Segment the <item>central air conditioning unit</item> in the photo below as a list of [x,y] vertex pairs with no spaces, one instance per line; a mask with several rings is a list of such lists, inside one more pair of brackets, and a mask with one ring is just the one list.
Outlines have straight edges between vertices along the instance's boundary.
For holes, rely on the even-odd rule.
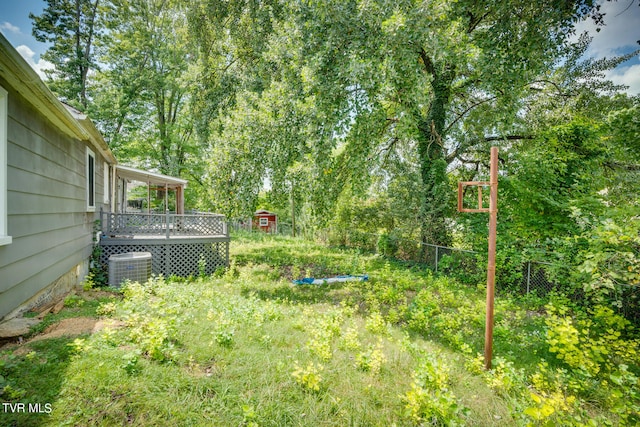
[[152,263],[152,256],[150,252],[132,252],[128,253],[112,255],[109,258],[109,286],[119,287],[126,279],[141,283],[145,282],[151,277]]

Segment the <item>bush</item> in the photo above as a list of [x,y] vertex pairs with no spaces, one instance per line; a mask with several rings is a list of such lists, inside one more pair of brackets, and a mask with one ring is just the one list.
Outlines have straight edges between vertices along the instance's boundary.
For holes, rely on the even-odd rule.
[[378,238],[377,245],[377,249],[378,253],[388,257],[395,257],[399,249],[399,245],[398,238],[394,232],[389,233],[383,232]]

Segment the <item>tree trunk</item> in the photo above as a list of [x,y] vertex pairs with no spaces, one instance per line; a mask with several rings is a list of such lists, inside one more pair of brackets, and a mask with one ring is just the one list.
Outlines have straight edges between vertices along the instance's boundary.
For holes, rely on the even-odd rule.
[[432,85],[433,99],[427,115],[422,117],[419,122],[419,137],[418,146],[421,175],[425,191],[425,195],[421,215],[421,236],[423,243],[447,246],[451,245],[451,238],[447,229],[445,220],[450,207],[451,195],[446,172],[447,164],[445,157],[444,140],[444,132],[446,121],[446,110],[450,101],[451,87],[455,74],[451,67],[445,66],[440,70],[436,68],[432,62],[427,59],[425,66],[432,76]]

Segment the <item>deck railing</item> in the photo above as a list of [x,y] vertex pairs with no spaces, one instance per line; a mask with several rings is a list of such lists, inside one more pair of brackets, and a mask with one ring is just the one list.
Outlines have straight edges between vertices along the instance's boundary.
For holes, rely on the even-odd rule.
[[101,232],[106,237],[143,236],[163,236],[167,238],[175,237],[194,236],[228,236],[228,230],[225,216],[220,214],[205,213],[191,214],[175,214],[167,212],[166,214],[128,213],[116,213],[100,211]]

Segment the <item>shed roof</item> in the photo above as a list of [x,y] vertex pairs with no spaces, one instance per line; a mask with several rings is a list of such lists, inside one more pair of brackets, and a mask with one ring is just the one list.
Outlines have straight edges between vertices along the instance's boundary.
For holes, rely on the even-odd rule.
[[262,209],[263,210],[259,210],[255,212],[254,211],[254,215],[277,215],[276,213],[272,212]]

